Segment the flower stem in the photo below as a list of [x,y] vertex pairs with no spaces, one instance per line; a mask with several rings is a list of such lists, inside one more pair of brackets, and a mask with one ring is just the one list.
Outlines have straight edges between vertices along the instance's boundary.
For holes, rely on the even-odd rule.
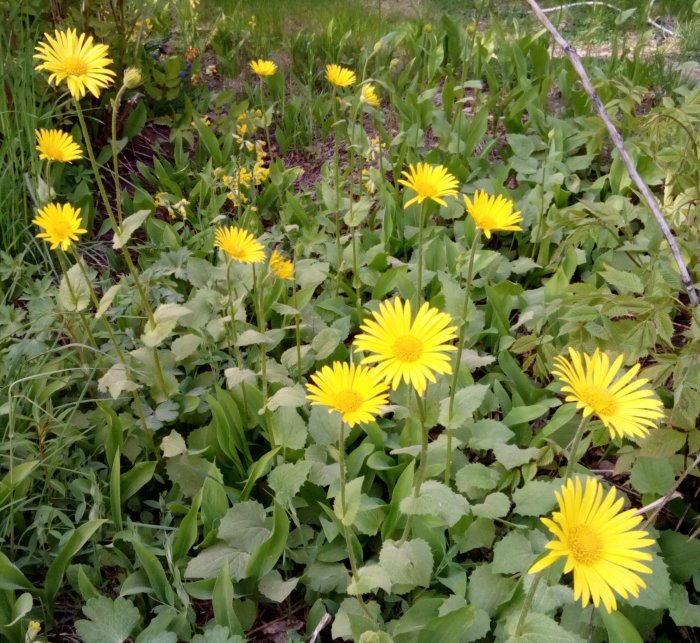
[[427,199],[422,202],[419,218],[418,247],[417,263],[418,261],[417,272],[416,310],[418,310],[423,296],[423,244],[425,221],[427,210]]
[[332,99],[333,101],[333,117],[334,139],[334,180],[336,193],[335,214],[335,231],[337,255],[338,269],[336,285],[336,294],[338,293],[340,281],[341,273],[342,253],[340,237],[340,182],[339,159],[339,145],[336,124],[338,120],[337,105],[337,94],[334,87]]
[[[474,263],[476,249],[479,244],[481,236],[481,231],[477,227],[470,251],[468,262],[467,276],[464,286],[464,297],[458,340],[456,358],[451,385],[448,416],[450,421],[453,419],[454,404],[464,346],[467,322]],[[448,486],[451,478],[452,430],[451,426],[446,428],[447,438],[446,463],[444,477],[444,483]]]
[[[344,520],[347,506],[346,501],[346,482],[345,459],[345,424],[341,417],[340,425],[338,451],[338,460],[340,472],[340,496],[341,512]],[[358,568],[351,540],[350,528],[343,522],[343,530],[350,562],[353,580],[359,582]]]
[[587,424],[588,418],[582,417],[581,421],[576,431],[569,454],[564,479],[568,480],[571,476],[573,472],[573,468],[576,461],[576,453],[580,444],[585,428]]
[[113,162],[117,212],[117,217],[120,228],[123,223],[121,200],[120,177],[118,159],[117,132],[117,118],[120,102],[123,95],[126,90],[126,86],[122,85],[118,91],[113,103],[111,122],[111,136],[112,158]]
[[297,379],[298,383],[301,383],[302,377],[302,367],[301,344],[300,314],[298,308],[298,299],[297,295],[298,287],[295,279],[293,283],[293,295],[294,307],[296,311],[294,316],[295,328],[296,358],[297,356]]
[[[414,483],[413,498],[419,498],[421,489],[427,469],[428,449],[428,430],[426,424],[426,413],[424,401],[421,398],[420,394],[416,393],[416,402],[418,407],[421,429],[421,447],[419,465]],[[404,543],[411,530],[412,515],[408,515],[403,533],[401,537],[400,543]]]
[[[233,344],[238,366],[242,372],[244,364],[241,350],[237,343],[238,338],[235,315],[236,315],[236,310],[233,297],[233,290],[231,282],[231,277],[230,273],[233,262],[229,257],[226,273],[230,312],[231,322],[229,327],[231,330],[231,343]],[[245,387],[245,381],[241,381],[242,398],[244,409],[245,424],[247,424],[248,418],[248,412],[247,399]]]
[[538,586],[541,579],[541,573],[537,573],[525,598],[518,621],[514,635],[514,638],[519,638],[522,634],[525,624],[527,615],[530,609]]
[[260,95],[260,103],[265,131],[267,146],[267,150],[271,161],[272,159],[272,154],[270,136],[265,107],[264,95],[263,82],[264,82],[262,76],[260,79],[259,91]]

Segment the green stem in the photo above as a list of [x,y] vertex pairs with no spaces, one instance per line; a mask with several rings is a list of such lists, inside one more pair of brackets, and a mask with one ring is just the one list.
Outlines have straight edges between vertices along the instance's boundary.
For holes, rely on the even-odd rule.
[[[338,460],[340,472],[340,496],[341,512],[344,520],[346,513],[346,481],[344,441],[345,443],[345,425],[341,417],[340,426],[338,452]],[[358,568],[351,540],[349,527],[343,521],[343,530],[350,562],[353,580],[359,582]]]
[[[236,310],[234,302],[230,271],[233,263],[232,259],[228,258],[228,262],[226,275],[227,283],[227,288],[229,300],[229,313],[231,318],[231,322],[229,326],[232,335],[231,340],[236,356],[238,367],[242,372],[244,366],[242,353],[237,343],[238,338],[235,315],[236,315]],[[242,398],[244,409],[245,422],[247,425],[248,419],[248,412],[247,399],[245,387],[245,381],[241,381]]]
[[588,418],[582,417],[581,421],[578,427],[572,443],[568,458],[567,465],[565,472],[565,479],[568,480],[571,476],[573,472],[573,468],[576,461],[576,453],[580,444],[585,428],[587,424]]
[[117,94],[114,100],[111,121],[111,140],[112,156],[114,172],[115,188],[117,211],[117,218],[120,228],[123,223],[121,200],[120,177],[118,160],[117,131],[117,118],[120,102],[123,95],[126,90],[126,86],[122,85]]
[[[419,465],[414,483],[413,495],[415,499],[420,496],[421,488],[424,481],[427,469],[428,451],[428,430],[426,426],[426,413],[424,401],[421,398],[420,394],[416,393],[416,402],[418,407],[421,429],[421,447]],[[408,515],[403,533],[400,541],[401,545],[407,538],[411,530],[412,515]]]
[[293,297],[295,312],[295,340],[296,346],[297,368],[297,377],[298,383],[301,383],[302,377],[302,368],[301,345],[300,314],[298,308],[297,285],[296,280],[293,283]]
[[271,162],[272,159],[272,154],[268,123],[266,114],[264,97],[263,82],[264,82],[262,76],[260,79],[259,91],[260,93],[260,103],[265,131],[267,145],[267,149],[269,156]]
[[334,87],[332,99],[333,101],[333,119],[334,141],[334,180],[336,193],[335,214],[335,231],[337,255],[338,269],[336,289],[336,295],[338,291],[341,273],[342,253],[340,237],[340,183],[339,160],[339,145],[336,124],[338,120],[337,107],[337,93]]
[[416,301],[415,307],[416,311],[419,309],[423,294],[423,243],[425,223],[425,219],[427,211],[427,200],[424,200],[421,206],[421,211],[419,217],[418,249],[418,253],[417,257],[418,265]]
[[517,639],[522,636],[523,631],[525,624],[527,615],[531,607],[535,593],[541,579],[541,573],[537,573],[527,594],[524,601],[516,628],[514,638]]
[[[481,236],[481,230],[477,228],[475,234],[470,251],[468,262],[467,276],[464,286],[464,297],[459,332],[455,366],[454,367],[451,386],[448,416],[450,421],[453,419],[454,403],[464,347],[465,336],[466,332],[470,297],[470,293],[473,275],[473,269],[476,249],[479,244]],[[450,427],[447,428],[447,441],[446,464],[444,479],[444,484],[449,485],[451,473],[452,431]]]
[[[58,249],[58,254],[59,262],[71,297],[75,305],[77,306],[78,299],[68,274],[68,270],[65,264],[65,256],[62,250]],[[99,352],[99,348],[85,316],[83,312],[76,310],[92,346]],[[81,359],[85,365],[82,352],[81,350]]]

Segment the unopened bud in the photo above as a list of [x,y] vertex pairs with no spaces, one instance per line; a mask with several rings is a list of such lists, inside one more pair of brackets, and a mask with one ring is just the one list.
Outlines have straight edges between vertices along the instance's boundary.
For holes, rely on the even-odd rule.
[[130,67],[126,69],[124,75],[123,84],[129,89],[134,89],[142,84],[143,80],[141,72],[138,68],[134,67]]

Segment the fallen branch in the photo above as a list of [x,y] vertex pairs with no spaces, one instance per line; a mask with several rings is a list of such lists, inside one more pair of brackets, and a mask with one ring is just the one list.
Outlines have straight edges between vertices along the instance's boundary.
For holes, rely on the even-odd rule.
[[549,32],[570,60],[584,87],[597,113],[604,123],[615,146],[633,182],[636,186],[640,194],[649,207],[657,221],[673,255],[679,270],[683,285],[693,306],[697,306],[699,300],[691,277],[683,259],[676,241],[652,193],[640,176],[625,146],[622,138],[596,92],[576,51],[563,37],[554,26],[535,0],[526,0],[538,19]]

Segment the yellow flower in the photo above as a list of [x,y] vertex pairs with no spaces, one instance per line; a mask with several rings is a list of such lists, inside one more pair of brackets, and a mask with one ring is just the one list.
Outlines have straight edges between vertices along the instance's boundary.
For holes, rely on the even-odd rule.
[[71,134],[55,129],[40,129],[35,131],[37,142],[36,149],[40,152],[39,157],[42,160],[62,162],[68,163],[74,160],[81,158],[82,152],[80,146],[76,143]]
[[237,227],[228,227],[226,228],[217,228],[215,235],[215,247],[222,249],[225,252],[233,259],[245,263],[259,263],[265,260],[263,246],[247,231]]
[[330,413],[334,411],[340,413],[343,421],[351,427],[355,425],[372,422],[375,416],[381,413],[387,402],[387,386],[382,376],[376,369],[366,368],[362,366],[335,361],[331,366],[325,366],[310,377],[313,382],[307,385],[308,393],[307,397],[312,405],[327,406]]
[[45,231],[37,234],[37,238],[42,238],[52,244],[49,249],[54,250],[60,245],[62,250],[67,250],[70,246],[72,241],[78,241],[78,235],[86,233],[86,229],[81,228],[80,208],[75,209],[69,204],[62,204],[51,203],[38,210],[38,217],[31,221]]
[[54,38],[46,32],[44,41],[38,43],[34,57],[43,61],[35,69],[50,71],[49,82],[57,85],[66,80],[69,91],[74,98],[81,99],[88,89],[97,99],[101,90],[110,86],[114,80],[115,74],[108,66],[113,62],[107,55],[109,46],[102,44],[94,45],[92,36],[78,35],[75,29],[61,32],[56,29]]
[[476,191],[473,202],[464,194],[464,200],[466,209],[473,219],[477,228],[483,231],[486,237],[490,238],[493,231],[521,231],[519,224],[523,219],[519,212],[513,212],[514,205],[512,201],[500,195],[496,196],[489,196],[485,191]]
[[292,261],[286,259],[275,249],[272,254],[269,262],[270,268],[274,275],[280,279],[285,280],[294,280],[294,265]]
[[362,360],[362,364],[378,363],[376,368],[391,385],[393,389],[397,388],[401,380],[412,385],[420,395],[425,389],[428,381],[436,382],[434,373],[447,374],[452,372],[450,359],[446,353],[457,349],[448,343],[456,337],[456,327],[450,325],[452,321],[451,317],[424,303],[413,320],[409,301],[403,302],[397,297],[394,301],[381,303],[379,312],[372,312],[374,320],[368,319],[361,326],[362,333],[355,337],[354,345],[356,350],[373,353]]
[[556,356],[552,373],[566,384],[561,390],[568,394],[565,399],[569,402],[576,402],[577,408],[583,409],[583,417],[595,414],[608,429],[613,437],[635,436],[640,437],[648,433],[648,427],[656,427],[655,420],[663,419],[663,405],[650,389],[643,388],[648,382],[647,378],[634,379],[641,367],[638,363],[614,382],[613,381],[620,370],[623,360],[622,354],[611,364],[608,356],[597,349],[592,356],[585,354],[580,354],[572,348],[568,348],[571,361],[562,356]]
[[397,181],[416,192],[416,196],[405,203],[404,210],[415,202],[422,203],[425,199],[430,199],[445,207],[446,203],[442,197],[453,196],[457,195],[458,180],[442,165],[434,166],[424,163],[418,163],[417,166],[409,165],[409,171],[403,171],[402,175],[407,178]]
[[380,101],[372,84],[364,84],[361,90],[360,101],[373,107],[377,107],[380,105]]
[[259,76],[264,77],[268,77],[273,75],[277,72],[278,68],[276,64],[272,61],[268,60],[259,59],[255,60],[249,62],[250,67],[253,72]]
[[345,87],[350,86],[356,83],[356,76],[354,72],[337,64],[328,64],[326,67],[326,78],[330,83],[336,87]]
[[608,613],[618,609],[614,591],[626,599],[630,594],[637,597],[640,589],[646,587],[645,582],[634,572],[651,573],[651,569],[638,561],[651,561],[651,553],[636,550],[655,544],[645,531],[633,529],[643,520],[631,509],[620,512],[624,498],[617,498],[615,488],[611,489],[605,496],[602,484],[594,479],[587,479],[584,491],[580,478],[569,480],[556,495],[560,510],[553,512],[552,519],[540,518],[556,538],[545,546],[551,551],[528,570],[531,574],[541,571],[561,558],[566,556],[565,574],[573,570],[574,597],[581,600],[584,608],[591,600],[596,608],[602,602]]

